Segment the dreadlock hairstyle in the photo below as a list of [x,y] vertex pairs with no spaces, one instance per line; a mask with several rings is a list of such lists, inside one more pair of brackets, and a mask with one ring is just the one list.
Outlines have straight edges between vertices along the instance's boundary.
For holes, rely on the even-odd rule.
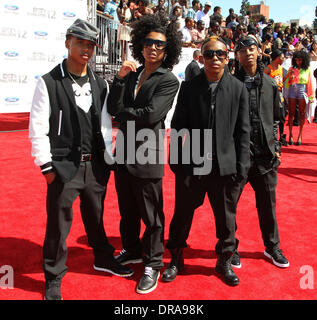
[[[240,81],[244,82],[245,77],[246,73],[243,67],[237,58],[234,62],[235,70],[234,76],[240,80]],[[262,57],[259,55],[257,58],[257,73],[259,73],[260,77],[260,82],[259,86],[260,92],[263,85],[263,81],[264,73],[265,66],[262,61]],[[236,47],[236,51],[240,50],[239,49],[239,43],[243,43],[243,41],[245,41],[250,40],[252,44],[257,45],[258,48],[258,45],[256,40],[255,40],[251,37],[243,37],[239,39],[239,40]],[[252,40],[249,39],[251,38]],[[253,39],[253,44],[252,42]]]
[[156,32],[161,33],[165,35],[167,40],[167,44],[165,48],[165,53],[166,55],[162,65],[167,68],[172,69],[174,65],[178,63],[181,52],[182,46],[182,41],[181,34],[177,30],[177,26],[175,22],[170,23],[163,15],[159,14],[153,15],[147,15],[143,16],[132,24],[131,38],[132,48],[132,55],[140,64],[144,64],[145,61],[142,53],[143,49],[143,41],[150,32]]

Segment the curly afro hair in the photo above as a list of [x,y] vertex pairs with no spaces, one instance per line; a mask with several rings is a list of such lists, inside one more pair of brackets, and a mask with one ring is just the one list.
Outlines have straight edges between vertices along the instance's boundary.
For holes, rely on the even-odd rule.
[[146,15],[140,18],[140,19],[133,23],[131,32],[132,54],[133,56],[139,63],[144,64],[145,61],[142,53],[143,49],[143,41],[150,32],[157,32],[161,33],[165,35],[167,40],[167,44],[165,50],[166,56],[162,64],[164,66],[167,68],[172,69],[174,65],[178,63],[181,52],[182,46],[181,34],[177,30],[177,25],[173,22],[169,23],[167,19],[161,15],[156,14],[154,15]]
[[300,51],[295,51],[293,55],[292,62],[293,67],[298,67],[296,61],[297,58],[302,59],[302,64],[301,68],[305,70],[309,68],[310,66],[310,58],[309,54],[306,51],[302,50],[298,50]]

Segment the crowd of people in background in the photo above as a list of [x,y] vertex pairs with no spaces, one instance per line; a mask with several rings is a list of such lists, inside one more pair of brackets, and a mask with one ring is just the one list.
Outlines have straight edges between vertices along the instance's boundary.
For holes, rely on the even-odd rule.
[[[168,7],[166,1],[158,0],[158,4],[154,5],[148,0],[112,0],[108,2],[104,0],[99,0],[97,7],[98,12],[113,20],[118,22],[118,27],[116,39],[121,45],[121,61],[126,60],[127,44],[130,40],[130,25],[144,15],[158,14],[163,15],[176,24],[182,36],[182,46],[199,49],[206,38],[213,35],[221,37],[227,45],[228,51],[232,53],[228,66],[231,73],[235,73],[234,47],[241,37],[250,36],[255,38],[261,49],[263,64],[267,67],[273,63],[272,54],[274,58],[279,53],[283,63],[284,59],[293,59],[296,52],[301,51],[301,55],[304,60],[317,61],[317,34],[308,27],[304,28],[293,23],[289,26],[283,26],[281,22],[275,23],[273,19],[266,19],[263,15],[258,21],[253,18],[251,12],[247,11],[245,16],[239,16],[231,7],[226,18],[220,6],[213,6],[212,1],[207,1],[203,4],[198,0],[189,1],[185,0],[172,0]],[[295,118],[291,120],[291,126],[303,126],[303,107],[299,112],[299,106],[297,102],[295,111],[290,113]],[[282,96],[285,107],[285,112],[287,115],[289,100],[287,96],[288,92],[284,85]],[[292,132],[291,130],[288,143],[282,130],[281,140],[283,145],[293,144]],[[286,82],[286,87],[290,85],[287,79],[287,70],[284,69],[283,77]],[[317,124],[317,107],[312,121]],[[196,61],[199,62],[199,56],[196,50]],[[301,134],[297,143],[301,145]],[[291,65],[297,64],[294,60]],[[311,95],[311,86],[308,91]],[[317,71],[313,75],[317,77]],[[301,85],[307,85],[307,81]],[[308,95],[308,99],[313,97]]]

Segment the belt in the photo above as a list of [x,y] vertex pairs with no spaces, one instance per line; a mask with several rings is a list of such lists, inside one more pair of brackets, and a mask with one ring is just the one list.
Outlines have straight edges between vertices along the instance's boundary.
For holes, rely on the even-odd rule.
[[93,160],[92,159],[92,154],[82,154],[81,157],[81,162],[85,162]]

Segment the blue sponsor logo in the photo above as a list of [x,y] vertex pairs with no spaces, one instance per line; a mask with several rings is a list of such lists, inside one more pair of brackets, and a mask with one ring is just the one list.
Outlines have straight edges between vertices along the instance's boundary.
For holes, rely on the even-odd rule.
[[180,72],[178,75],[179,78],[183,80],[185,80],[185,73],[184,72]]
[[20,54],[14,51],[8,51],[4,53],[6,56],[11,58],[12,57],[16,57]]
[[72,12],[64,12],[63,15],[69,18],[72,18],[76,16],[76,14]]
[[19,7],[15,5],[10,5],[8,4],[4,6],[7,10],[14,11],[20,10],[19,9]]
[[19,101],[19,98],[17,97],[9,97],[5,98],[5,101],[10,103],[14,103]]
[[45,37],[49,34],[47,32],[43,31],[35,31],[34,34],[40,37]]

